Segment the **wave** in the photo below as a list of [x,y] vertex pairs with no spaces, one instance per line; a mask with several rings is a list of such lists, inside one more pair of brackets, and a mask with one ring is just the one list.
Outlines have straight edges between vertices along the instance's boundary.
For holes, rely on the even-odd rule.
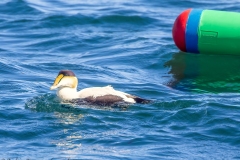
[[12,0],[10,1],[5,1],[5,3],[0,3],[1,11],[0,9],[0,14],[5,15],[9,15],[13,16],[14,14],[14,16],[19,15],[17,16],[26,15],[35,15],[40,13],[42,13],[32,7],[27,4],[29,3],[27,3],[23,0]]
[[57,98],[57,97],[51,94],[46,94],[38,96],[37,96],[30,99],[25,103],[25,108],[33,111],[42,112],[72,112],[73,107],[71,107],[68,105],[62,105],[58,99]]

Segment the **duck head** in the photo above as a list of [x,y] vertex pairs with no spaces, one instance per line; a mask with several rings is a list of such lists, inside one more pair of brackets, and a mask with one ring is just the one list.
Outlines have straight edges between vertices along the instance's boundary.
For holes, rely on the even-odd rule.
[[78,83],[78,79],[77,78],[73,72],[69,70],[61,70],[58,75],[55,79],[54,84],[49,88],[52,90],[59,88],[65,88],[63,87],[72,88],[77,88]]

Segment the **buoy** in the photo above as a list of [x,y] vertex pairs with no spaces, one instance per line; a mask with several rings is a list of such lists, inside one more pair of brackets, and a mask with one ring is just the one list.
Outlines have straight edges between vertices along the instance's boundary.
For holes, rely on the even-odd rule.
[[172,33],[173,38],[176,45],[181,51],[186,52],[192,53],[219,54],[235,54],[240,55],[240,13],[235,12],[219,11],[211,10],[191,9],[187,9],[180,14],[176,19],[173,26]]

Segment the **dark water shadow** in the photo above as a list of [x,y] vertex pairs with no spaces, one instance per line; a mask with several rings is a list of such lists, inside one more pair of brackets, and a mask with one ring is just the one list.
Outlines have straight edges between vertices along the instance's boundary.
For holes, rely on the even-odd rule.
[[28,100],[27,101],[25,104],[25,108],[33,111],[40,112],[73,112],[73,110],[77,110],[75,108],[70,106],[70,105],[65,104],[61,104],[60,100],[54,95],[50,94],[43,94],[45,95],[40,95],[32,98]]
[[170,74],[172,78],[168,81],[167,85],[175,89],[183,91],[200,92],[219,93],[236,92],[240,92],[240,56],[228,55],[215,55],[197,54],[193,54],[180,52],[174,54],[171,60],[167,61],[164,65],[165,67],[169,67],[169,71],[168,74]]
[[58,99],[56,95],[50,94],[46,94],[38,96],[37,96],[30,99],[25,103],[25,108],[36,112],[49,112],[68,113],[85,113],[90,109],[112,110],[123,111],[121,110],[126,110],[129,108],[130,104],[118,104],[110,106],[104,106],[90,105],[86,102],[82,100],[78,99],[72,101],[62,102]]
[[116,112],[120,111],[126,111],[130,105],[126,106],[120,106],[122,107],[116,106],[99,106],[87,105],[83,103],[82,104],[70,103],[64,103],[60,101],[56,95],[52,94],[45,94],[43,95],[37,96],[30,99],[25,102],[25,109],[30,110],[33,112],[37,112],[42,114],[49,113],[48,116],[52,116],[56,118],[57,120],[56,124],[57,123],[69,125],[74,124],[79,124],[83,122],[84,122],[85,118],[90,116],[98,114],[98,110],[105,111],[112,111]]

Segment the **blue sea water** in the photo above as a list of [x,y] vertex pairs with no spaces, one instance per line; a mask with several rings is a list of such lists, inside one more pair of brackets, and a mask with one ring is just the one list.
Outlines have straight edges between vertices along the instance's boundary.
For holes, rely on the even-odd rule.
[[[157,0],[153,1],[145,0],[87,0],[83,1],[71,0],[0,0],[0,7],[0,99],[0,159],[240,159],[240,56],[224,55],[196,55],[179,52],[172,39],[171,30],[175,19],[184,9],[193,8],[211,9],[240,12],[240,5],[237,0],[223,0],[215,1],[199,0]],[[61,104],[54,91],[49,90],[57,74],[61,69],[68,69],[74,71],[79,80],[78,89],[89,87],[110,85],[119,90],[152,100],[151,104],[135,104],[124,108],[98,107]]]

